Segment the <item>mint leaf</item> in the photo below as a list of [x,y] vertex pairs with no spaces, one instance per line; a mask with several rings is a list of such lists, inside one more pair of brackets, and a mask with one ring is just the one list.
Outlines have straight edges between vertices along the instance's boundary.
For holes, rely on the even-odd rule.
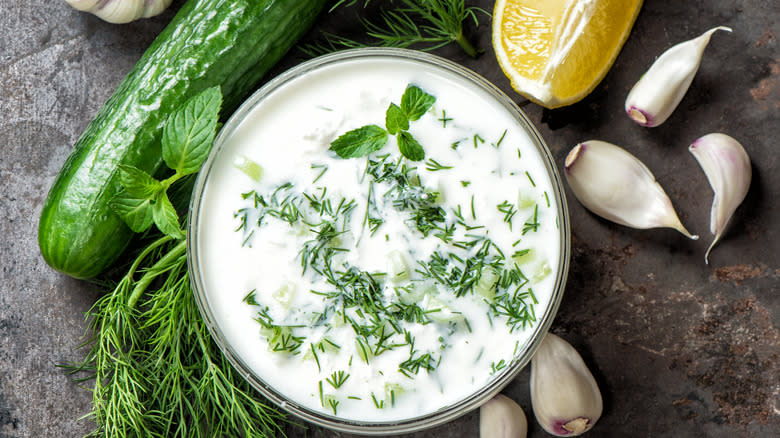
[[153,215],[151,199],[147,198],[140,198],[131,194],[126,190],[122,190],[115,195],[111,201],[111,207],[123,220],[130,227],[132,231],[138,233],[149,229],[153,222]]
[[141,199],[151,199],[155,196],[157,192],[163,189],[162,184],[144,171],[132,166],[123,165],[119,165],[119,176],[120,182],[129,195]]
[[402,131],[397,136],[397,140],[400,152],[403,156],[412,161],[422,161],[425,157],[424,149],[416,139],[407,131]]
[[372,124],[347,132],[331,142],[330,150],[333,150],[340,158],[352,158],[365,156],[380,149],[386,144],[388,137],[387,131],[380,127]]
[[410,121],[416,121],[430,109],[437,99],[433,95],[428,94],[418,87],[410,84],[407,87],[402,97],[400,108],[404,111]]
[[184,234],[180,227],[178,215],[165,191],[158,193],[152,205],[153,220],[161,232],[176,239],[180,239],[184,237]]
[[183,106],[177,109],[169,116],[163,129],[162,140],[162,154],[166,165],[181,175],[191,174],[198,171],[205,160],[211,148],[216,132],[218,116],[222,101],[222,97],[219,87],[211,87],[186,101]]
[[392,102],[386,112],[386,127],[389,134],[394,135],[400,131],[404,131],[409,129],[409,120],[406,114],[399,106]]

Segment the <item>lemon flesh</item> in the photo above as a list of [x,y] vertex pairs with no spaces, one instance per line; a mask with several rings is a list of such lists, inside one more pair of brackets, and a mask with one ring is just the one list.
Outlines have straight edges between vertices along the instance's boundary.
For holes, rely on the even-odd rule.
[[606,74],[613,63],[629,34],[641,6],[643,0],[497,0],[494,9],[492,29],[492,42],[499,64],[517,92],[545,107],[552,108],[568,105],[580,100],[590,93]]

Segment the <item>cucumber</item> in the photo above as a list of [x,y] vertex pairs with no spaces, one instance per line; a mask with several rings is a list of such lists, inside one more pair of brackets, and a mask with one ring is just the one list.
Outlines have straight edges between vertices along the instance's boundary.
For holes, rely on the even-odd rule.
[[258,83],[262,77],[309,29],[328,0],[188,0],[124,79],[83,133],[55,180],[43,207],[39,225],[38,241],[42,255],[50,266],[75,278],[95,277],[116,261],[131,240],[133,233],[110,208],[110,201],[119,188],[118,169],[119,164],[134,166],[155,175],[162,165],[160,139],[162,126],[168,114],[188,98],[209,87],[220,85],[223,93],[223,117],[229,114]]

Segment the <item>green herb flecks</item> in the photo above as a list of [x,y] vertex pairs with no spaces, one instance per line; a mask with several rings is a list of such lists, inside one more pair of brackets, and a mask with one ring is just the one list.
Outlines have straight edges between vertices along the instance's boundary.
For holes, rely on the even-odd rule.
[[446,219],[445,211],[437,202],[438,193],[430,191],[420,185],[419,180],[414,168],[410,168],[400,160],[389,160],[388,154],[373,159],[369,159],[366,173],[372,178],[375,183],[384,183],[389,185],[389,189],[384,196],[390,199],[394,208],[400,211],[409,212],[409,222],[425,236],[435,230],[443,230],[442,225]]
[[438,171],[451,169],[454,167],[452,166],[444,165],[435,160],[431,158],[427,161],[426,162],[426,170],[431,171]]
[[[443,108],[442,110],[442,114],[440,118],[437,119],[441,122],[442,122],[442,127],[445,128],[447,127],[447,123],[453,120],[453,118],[449,117],[447,117],[446,112]],[[454,150],[457,147],[453,147]]]
[[537,232],[540,225],[538,221],[538,204],[534,206],[534,211],[532,215],[525,223],[522,232],[522,236],[530,232]]
[[498,211],[504,214],[503,221],[508,224],[510,231],[512,228],[512,220],[518,211],[513,203],[506,200],[499,204],[497,206]]
[[339,388],[347,381],[350,376],[349,374],[342,370],[334,371],[326,381],[328,383],[335,389]]

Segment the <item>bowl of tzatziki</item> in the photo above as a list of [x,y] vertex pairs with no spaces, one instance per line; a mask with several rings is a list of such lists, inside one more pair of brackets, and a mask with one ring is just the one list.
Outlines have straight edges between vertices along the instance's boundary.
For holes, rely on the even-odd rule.
[[403,49],[357,49],[320,57],[302,64],[273,79],[249,98],[223,126],[195,185],[188,227],[188,253],[191,282],[200,310],[218,345],[236,368],[259,393],[292,414],[320,426],[352,433],[383,435],[412,432],[447,422],[480,406],[507,385],[529,361],[553,319],[562,298],[569,258],[569,222],[561,181],[545,143],[522,111],[500,90],[475,73],[437,56]]

